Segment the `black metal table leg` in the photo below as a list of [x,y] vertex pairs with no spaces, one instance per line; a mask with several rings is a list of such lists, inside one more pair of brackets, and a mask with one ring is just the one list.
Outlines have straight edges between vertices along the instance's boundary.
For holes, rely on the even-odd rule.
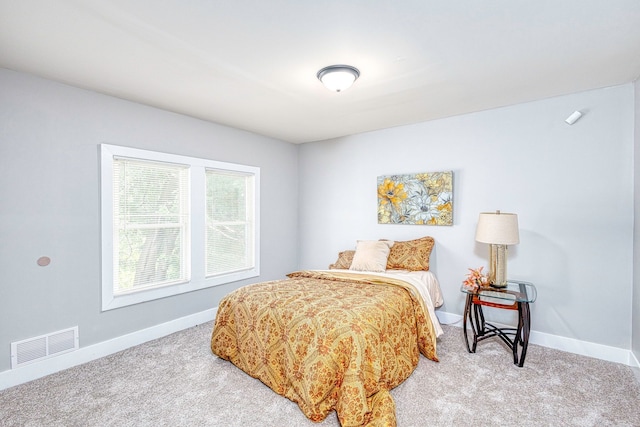
[[519,367],[523,367],[527,351],[530,332],[530,314],[529,303],[525,302],[521,302],[519,305],[519,321],[522,325],[516,338],[515,345],[519,342],[521,346],[521,351],[519,359],[519,362],[513,362],[518,364]]
[[[470,319],[473,295],[469,294],[467,297],[463,317],[463,327],[465,342],[468,352],[471,353],[476,350],[472,351],[469,343],[467,331],[467,325],[468,319],[472,324],[473,329],[473,320]],[[474,340],[475,341],[475,336]]]

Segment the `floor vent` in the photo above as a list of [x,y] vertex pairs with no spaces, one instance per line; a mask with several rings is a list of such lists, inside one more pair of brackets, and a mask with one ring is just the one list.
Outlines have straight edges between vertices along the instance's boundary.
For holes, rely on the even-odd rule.
[[12,369],[31,363],[52,357],[60,354],[76,350],[79,348],[78,326],[72,328],[17,342],[11,343],[11,365]]

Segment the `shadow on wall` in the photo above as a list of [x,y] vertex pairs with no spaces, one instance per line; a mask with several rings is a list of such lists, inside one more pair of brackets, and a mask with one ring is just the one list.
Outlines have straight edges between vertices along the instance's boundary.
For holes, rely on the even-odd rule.
[[[561,247],[546,236],[524,229],[520,229],[520,245],[509,245],[507,255],[507,275],[509,279],[531,282],[535,285],[537,292],[537,301],[531,305],[532,323],[532,329],[542,332],[552,332],[557,335],[573,336],[565,319],[568,310],[564,309],[571,300],[572,296],[572,291],[569,286],[568,258],[565,252]],[[485,314],[488,321],[506,324],[517,324],[517,313],[504,310],[486,310]],[[485,273],[488,272],[489,244],[475,242],[474,254],[485,261]],[[461,304],[465,303],[461,295]]]

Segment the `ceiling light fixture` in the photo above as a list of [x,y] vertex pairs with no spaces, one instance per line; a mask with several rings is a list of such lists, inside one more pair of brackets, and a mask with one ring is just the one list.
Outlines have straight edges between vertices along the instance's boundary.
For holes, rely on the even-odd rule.
[[354,67],[346,65],[331,65],[322,69],[317,73],[317,77],[323,84],[326,88],[332,91],[340,92],[349,88],[360,75],[359,70]]

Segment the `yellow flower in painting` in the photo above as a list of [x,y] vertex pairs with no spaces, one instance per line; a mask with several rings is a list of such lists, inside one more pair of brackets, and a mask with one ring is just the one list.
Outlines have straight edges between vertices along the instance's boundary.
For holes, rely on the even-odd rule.
[[437,209],[440,211],[452,212],[452,205],[450,201],[447,202],[437,206]]
[[448,172],[438,172],[436,173],[430,173],[418,174],[417,176],[427,190],[430,196],[436,196],[443,192],[450,192],[452,187],[452,174]]
[[400,183],[396,184],[395,182],[388,178],[386,178],[383,183],[378,186],[378,196],[381,205],[387,205],[385,204],[390,203],[397,208],[403,200],[407,198],[407,195],[404,189],[404,184]]
[[391,212],[390,210],[385,208],[385,207],[386,206],[381,203],[378,208],[378,222],[384,224],[391,223]]
[[443,211],[442,210],[438,218],[438,224],[441,225],[452,225],[453,222],[451,209],[448,211],[446,210]]

